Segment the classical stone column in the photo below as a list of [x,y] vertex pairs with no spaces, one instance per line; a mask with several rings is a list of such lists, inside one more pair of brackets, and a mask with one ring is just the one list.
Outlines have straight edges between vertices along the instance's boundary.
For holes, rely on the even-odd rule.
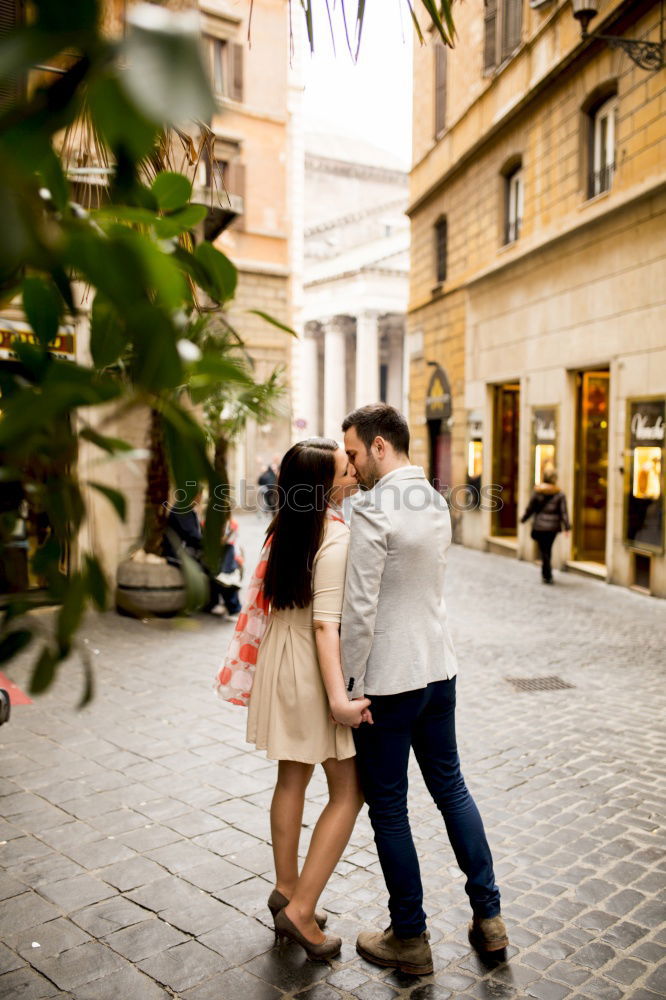
[[300,375],[302,406],[302,414],[298,414],[306,421],[306,428],[298,428],[298,438],[320,436],[319,419],[319,403],[318,340],[315,334],[309,331],[306,326],[306,330],[301,342],[301,364]]
[[403,366],[404,344],[404,330],[393,329],[389,336],[388,367],[387,394],[387,403],[401,410],[403,403]]
[[324,323],[324,426],[323,430],[324,436],[338,440],[342,438],[341,424],[346,412],[346,335],[350,320],[343,316],[336,316]]
[[379,356],[378,317],[376,313],[367,311],[358,315],[356,319],[356,361],[355,384],[355,407],[379,402]]

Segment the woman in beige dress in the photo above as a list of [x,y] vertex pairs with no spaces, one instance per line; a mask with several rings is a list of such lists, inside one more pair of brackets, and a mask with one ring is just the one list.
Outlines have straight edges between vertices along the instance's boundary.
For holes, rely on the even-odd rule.
[[[331,439],[310,439],[294,445],[282,459],[278,487],[281,503],[267,533],[271,541],[263,582],[263,601],[271,603],[268,627],[260,643],[249,705],[247,739],[278,762],[277,782],[271,806],[271,830],[277,882],[269,900],[277,935],[299,941],[310,957],[329,958],[340,951],[341,939],[323,934],[324,915],[315,913],[316,904],[347,844],[363,801],[354,760],[355,750],[350,727],[371,723],[368,698],[348,701],[341,668],[339,635],[349,534],[339,509],[343,499],[357,489],[356,477],[342,449]],[[316,764],[324,766],[330,797],[316,825],[301,873],[298,869],[298,850],[306,790]]]

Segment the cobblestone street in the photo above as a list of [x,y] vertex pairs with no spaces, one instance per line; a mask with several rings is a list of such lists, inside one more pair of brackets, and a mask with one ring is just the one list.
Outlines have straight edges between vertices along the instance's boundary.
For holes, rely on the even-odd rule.
[[[276,767],[244,743],[245,710],[219,704],[212,692],[212,680],[232,627],[204,614],[182,622],[146,623],[109,614],[89,616],[81,632],[94,662],[98,688],[92,707],[76,712],[83,674],[76,660],[62,669],[55,689],[32,705],[18,706],[0,733],[0,999],[58,997],[79,1000],[287,1000],[391,1000],[395,997],[430,1000],[530,997],[539,1000],[655,1000],[666,995],[666,865],[663,822],[666,787],[665,687],[666,604],[571,574],[557,574],[557,586],[542,587],[534,565],[456,547],[451,552],[448,582],[449,616],[460,663],[458,726],[464,774],[481,810],[492,847],[512,944],[502,964],[484,964],[466,942],[469,906],[441,820],[415,768],[409,809],[422,865],[436,974],[417,980],[371,966],[355,955],[358,930],[387,925],[386,895],[365,810],[322,902],[330,914],[329,925],[345,942],[341,956],[331,964],[308,962],[297,946],[274,948],[266,900],[272,886],[268,812]],[[304,818],[303,850],[326,796],[323,773],[315,773]],[[240,534],[252,565],[263,521],[243,516]],[[559,690],[523,690],[509,680],[559,677]],[[27,670],[24,662],[9,672],[26,691]]]

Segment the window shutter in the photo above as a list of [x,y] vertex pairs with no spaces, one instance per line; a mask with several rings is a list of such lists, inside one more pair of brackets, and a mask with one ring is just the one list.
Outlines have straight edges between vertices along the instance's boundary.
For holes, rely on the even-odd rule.
[[484,70],[488,71],[493,69],[497,64],[496,53],[497,13],[497,4],[498,0],[485,0],[484,7]]
[[502,30],[502,60],[508,58],[520,44],[522,29],[522,12],[523,0],[504,0],[503,7]]
[[[8,34],[18,27],[21,21],[21,7],[20,0],[0,0],[0,38]],[[4,78],[0,84],[0,109],[5,108],[18,99],[19,85],[16,78]]]
[[231,91],[229,96],[235,101],[243,102],[243,60],[244,54],[242,44],[232,43],[230,47],[231,49]]
[[446,127],[447,74],[447,47],[440,42],[435,44],[435,138],[439,137]]

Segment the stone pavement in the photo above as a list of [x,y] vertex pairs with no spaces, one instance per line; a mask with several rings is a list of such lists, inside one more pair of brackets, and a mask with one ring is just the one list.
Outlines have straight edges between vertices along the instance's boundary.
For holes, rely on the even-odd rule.
[[[395,997],[429,1000],[529,997],[538,1000],[655,1000],[666,995],[664,804],[666,793],[665,687],[666,609],[664,603],[570,575],[559,575],[555,588],[541,587],[535,566],[456,547],[451,552],[448,588],[452,630],[459,656],[459,734],[464,771],[484,817],[495,858],[512,945],[504,963],[482,963],[466,940],[467,897],[439,817],[416,771],[410,792],[411,819],[422,864],[436,972],[417,981],[370,966],[356,955],[353,942],[362,926],[386,926],[386,896],[365,811],[323,899],[333,928],[346,942],[333,965],[307,962],[296,946],[274,949],[266,901],[271,885],[268,811],[276,769],[244,743],[245,710],[219,704],[211,694],[211,681],[232,627],[206,615],[180,622],[143,623],[109,614],[89,616],[82,634],[94,660],[98,692],[92,707],[76,713],[82,673],[75,661],[62,669],[55,689],[34,705],[15,708],[11,723],[0,729],[0,999],[51,997],[79,1000],[287,1000],[391,1000]],[[312,782],[302,830],[304,849],[326,793],[319,773]],[[520,690],[507,680],[556,676],[568,686],[553,690]],[[256,552],[260,521],[245,516],[240,527],[250,553]],[[13,679],[25,685],[26,667],[12,668]]]

